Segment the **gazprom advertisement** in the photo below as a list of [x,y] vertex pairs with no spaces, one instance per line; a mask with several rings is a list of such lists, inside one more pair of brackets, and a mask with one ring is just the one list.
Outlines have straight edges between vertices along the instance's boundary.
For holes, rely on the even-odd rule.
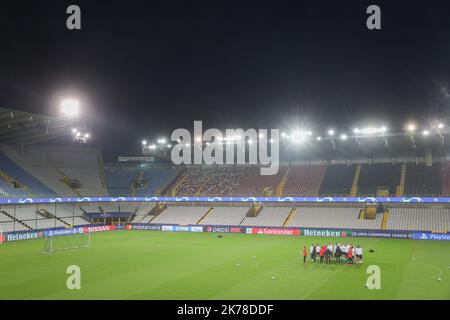
[[93,202],[252,202],[284,202],[329,203],[450,203],[450,197],[85,197],[81,198],[27,198],[5,199],[0,199],[0,204],[19,204],[42,203],[70,203]]
[[45,231],[45,237],[50,237],[66,235],[74,234],[83,233],[82,228],[75,228],[71,229],[65,229],[53,230]]

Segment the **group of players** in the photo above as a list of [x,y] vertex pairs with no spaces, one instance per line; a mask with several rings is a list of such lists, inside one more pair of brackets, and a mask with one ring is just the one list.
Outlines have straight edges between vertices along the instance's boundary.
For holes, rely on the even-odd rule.
[[[338,243],[326,245],[326,244],[321,246],[318,244],[312,244],[310,247],[310,257],[313,262],[319,261],[321,263],[325,262],[327,264],[331,264],[333,260],[338,263],[344,262],[348,264],[361,264],[363,261],[363,249],[359,245],[355,248],[350,244],[343,244]],[[308,248],[304,247],[303,252],[303,260],[305,264],[307,261],[307,249]]]

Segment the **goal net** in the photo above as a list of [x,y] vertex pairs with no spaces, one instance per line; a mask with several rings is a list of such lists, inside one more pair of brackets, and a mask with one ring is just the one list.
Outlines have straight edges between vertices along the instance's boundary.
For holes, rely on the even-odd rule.
[[79,233],[81,234],[58,235],[50,236],[45,239],[44,247],[41,252],[43,254],[51,254],[58,251],[71,249],[86,248],[90,248],[91,240],[91,233]]

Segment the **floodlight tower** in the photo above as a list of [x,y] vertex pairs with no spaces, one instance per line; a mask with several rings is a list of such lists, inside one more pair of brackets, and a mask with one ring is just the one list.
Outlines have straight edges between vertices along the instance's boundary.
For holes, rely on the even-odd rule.
[[328,132],[328,136],[330,137],[330,141],[333,147],[333,151],[334,150],[336,149],[336,144],[334,138],[335,134],[335,130],[333,129],[329,129]]
[[80,105],[78,100],[70,98],[69,98],[62,100],[60,107],[60,112],[61,118],[71,120],[78,120],[80,112]]
[[142,140],[141,143],[142,150],[142,154],[145,155],[147,151],[146,148],[147,150],[147,142],[146,140]]
[[60,119],[67,121],[72,128],[71,130],[73,141],[82,144],[86,143],[90,140],[91,136],[87,129],[86,125],[81,124],[79,120],[80,118],[80,104],[78,100],[73,98],[66,98],[61,101],[60,106]]
[[441,122],[437,124],[436,129],[437,127],[437,132],[441,140],[441,144],[444,145],[445,141],[444,134],[443,129],[444,131],[445,125]]
[[416,149],[416,144],[414,136],[414,134],[416,130],[417,129],[415,124],[411,123],[407,125],[407,130],[409,133],[410,138],[412,147],[414,149]]
[[386,134],[388,130],[389,129],[385,126],[383,126],[379,129],[379,133],[380,132],[384,142],[386,148],[388,148],[389,144],[389,142]]

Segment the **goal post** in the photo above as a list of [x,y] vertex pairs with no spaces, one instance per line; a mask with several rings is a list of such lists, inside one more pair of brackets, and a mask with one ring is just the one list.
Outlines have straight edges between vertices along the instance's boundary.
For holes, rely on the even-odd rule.
[[51,254],[58,251],[73,249],[86,248],[90,248],[91,244],[91,233],[73,233],[75,234],[55,235],[49,235],[45,240],[43,248],[41,252],[43,254]]

